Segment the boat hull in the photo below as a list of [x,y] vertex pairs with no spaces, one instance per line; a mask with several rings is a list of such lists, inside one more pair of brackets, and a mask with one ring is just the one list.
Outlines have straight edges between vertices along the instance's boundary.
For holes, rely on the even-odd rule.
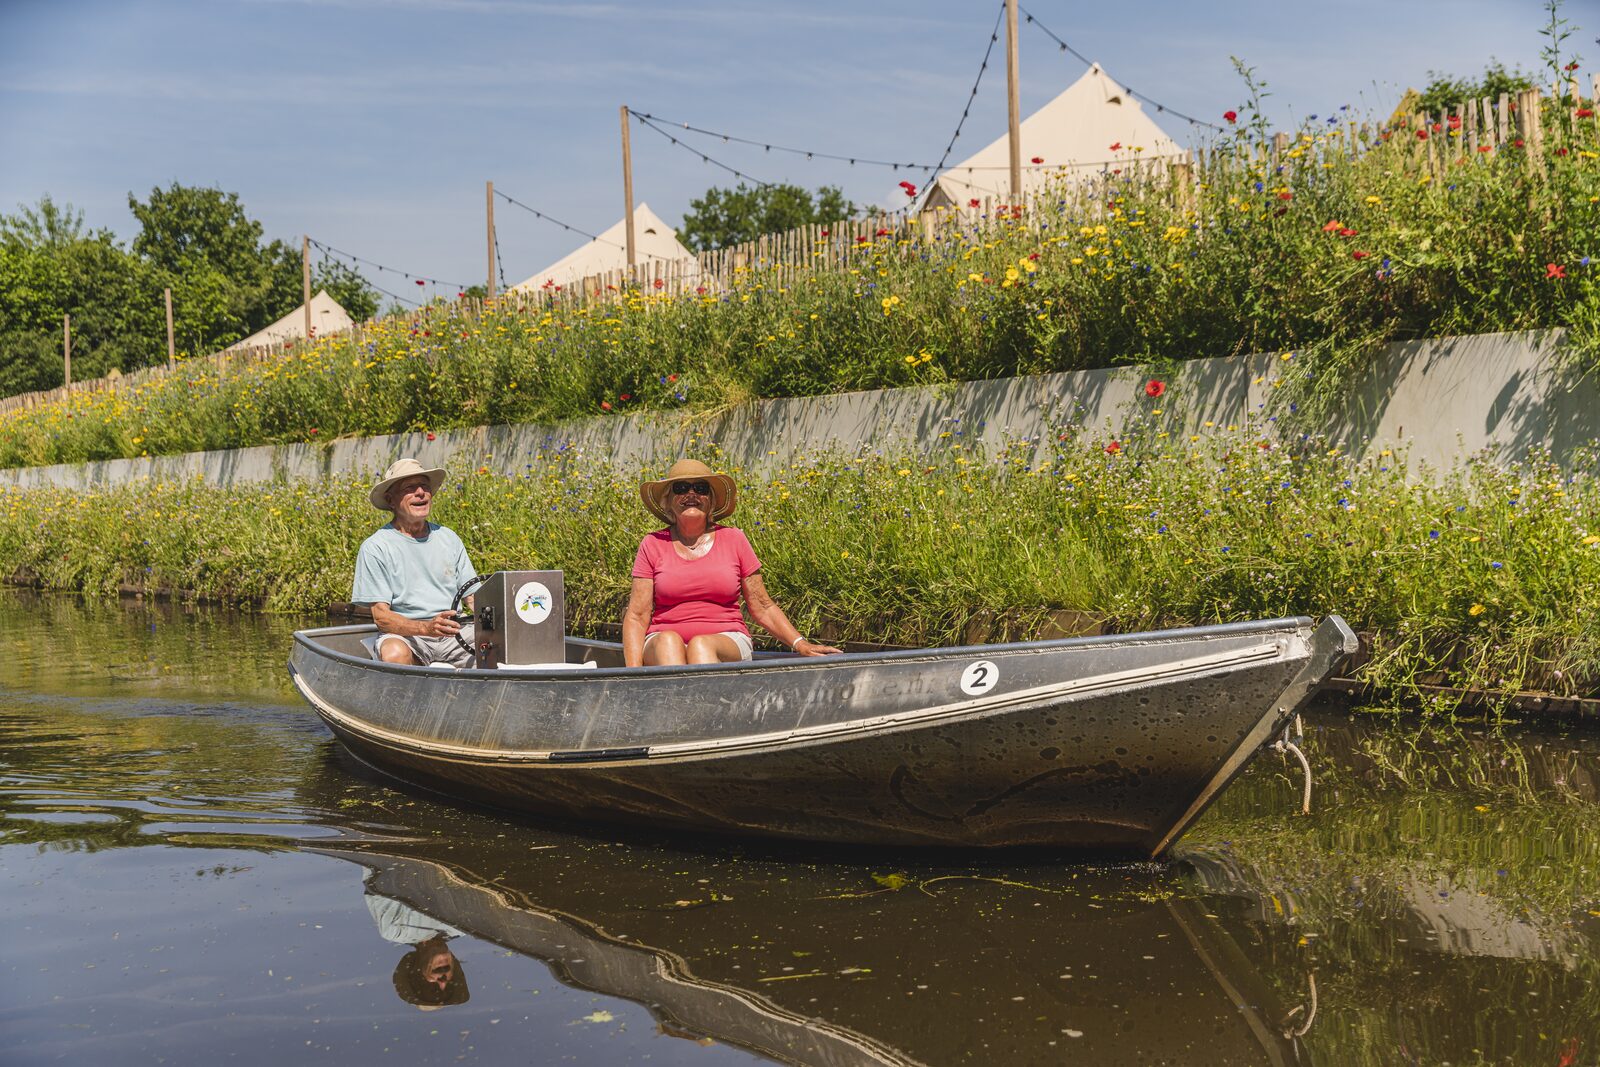
[[[409,782],[480,803],[583,820],[852,844],[976,847],[1038,846],[1155,857],[1166,849],[1333,668],[1355,642],[1344,622],[1300,619],[1122,637],[692,668],[547,672],[441,672],[376,664],[339,651],[358,627],[298,634],[290,668],[298,686],[344,744],[363,761]],[[571,655],[604,654],[611,646],[573,641]]]

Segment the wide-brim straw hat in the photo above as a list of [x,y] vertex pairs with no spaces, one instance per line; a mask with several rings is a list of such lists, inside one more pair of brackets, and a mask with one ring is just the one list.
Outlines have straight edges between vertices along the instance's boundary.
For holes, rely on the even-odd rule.
[[737,498],[737,487],[733,478],[727,474],[714,472],[702,462],[683,458],[675,463],[663,479],[643,482],[640,487],[640,497],[647,509],[669,526],[676,520],[667,506],[673,483],[679,481],[706,481],[711,489],[711,522],[719,521],[731,515],[735,509]]
[[372,487],[369,498],[374,507],[384,511],[394,510],[385,498],[387,493],[397,482],[419,475],[426,475],[429,481],[430,492],[436,493],[447,478],[443,468],[425,468],[415,459],[407,457],[396,461],[386,470],[382,479]]

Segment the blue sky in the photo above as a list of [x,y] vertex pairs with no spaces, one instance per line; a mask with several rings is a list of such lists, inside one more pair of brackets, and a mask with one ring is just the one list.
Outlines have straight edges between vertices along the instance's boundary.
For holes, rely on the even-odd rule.
[[[0,0],[0,212],[49,194],[84,211],[88,222],[130,238],[135,228],[125,198],[174,181],[235,190],[269,235],[295,240],[301,234],[382,263],[457,284],[484,278],[484,181],[534,207],[595,233],[622,216],[618,105],[732,134],[820,151],[916,161],[937,161],[964,107],[998,11],[998,0],[807,0],[806,4],[711,0],[577,3],[482,0]],[[1407,85],[1423,85],[1430,70],[1475,75],[1491,57],[1536,72],[1544,11],[1535,0],[1399,0],[1074,3],[1024,0],[1022,8],[1127,85],[1171,107],[1214,121],[1243,97],[1229,57],[1240,56],[1269,84],[1268,113],[1280,127],[1344,105],[1386,116]],[[734,178],[635,124],[635,195],[675,226],[693,198]],[[706,141],[705,152],[761,180],[840,185],[856,202],[893,204],[899,174]],[[584,240],[501,202],[496,213],[506,278],[515,283]],[[1026,23],[1020,32],[1023,113],[1044,104],[1085,69]],[[976,150],[1005,130],[1005,61],[998,45],[953,159]],[[1564,8],[1587,72],[1600,56],[1600,0],[1567,1]],[[399,278],[367,271],[380,286],[412,293]],[[1193,140],[1188,124],[1162,122],[1181,143]]]

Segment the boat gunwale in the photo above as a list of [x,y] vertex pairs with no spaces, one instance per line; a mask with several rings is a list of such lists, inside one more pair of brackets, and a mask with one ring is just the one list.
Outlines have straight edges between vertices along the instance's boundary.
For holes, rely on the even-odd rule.
[[[1314,630],[1320,623],[1308,615],[1119,634],[1109,634],[1017,642],[878,651],[802,657],[791,654],[758,652],[753,660],[709,664],[627,667],[602,667],[580,670],[560,668],[463,668],[445,671],[435,667],[395,664],[343,652],[320,643],[315,638],[377,631],[373,624],[356,624],[294,631],[293,641],[315,656],[372,671],[409,677],[434,677],[569,682],[575,684],[597,680],[675,677],[688,673],[731,672],[738,675],[911,660],[965,659],[977,655],[1083,648],[1133,643],[1150,644],[1261,633]],[[611,650],[621,648],[620,643],[564,634],[565,641]]]

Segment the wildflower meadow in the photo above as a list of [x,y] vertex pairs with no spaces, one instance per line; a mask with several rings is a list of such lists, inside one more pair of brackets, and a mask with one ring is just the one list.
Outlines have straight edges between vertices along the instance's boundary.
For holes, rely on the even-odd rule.
[[1361,123],[1347,111],[1311,118],[1292,136],[1268,137],[1257,115],[1231,113],[1232,130],[1195,164],[1150,166],[1139,145],[1107,145],[1115,163],[1089,181],[1064,175],[1057,189],[1019,205],[974,204],[938,215],[818,230],[805,262],[757,258],[697,283],[661,288],[648,284],[440,305],[259,359],[192,361],[138,384],[0,412],[0,466],[21,466],[490,424],[543,422],[645,409],[715,413],[755,397],[791,396],[1128,364],[1153,365],[1247,352],[1294,351],[1297,361],[1283,391],[1307,422],[1333,410],[1378,346],[1397,339],[1566,326],[1575,377],[1600,366],[1600,129],[1591,100],[1546,98],[1534,139],[1462,123],[1460,115]]

